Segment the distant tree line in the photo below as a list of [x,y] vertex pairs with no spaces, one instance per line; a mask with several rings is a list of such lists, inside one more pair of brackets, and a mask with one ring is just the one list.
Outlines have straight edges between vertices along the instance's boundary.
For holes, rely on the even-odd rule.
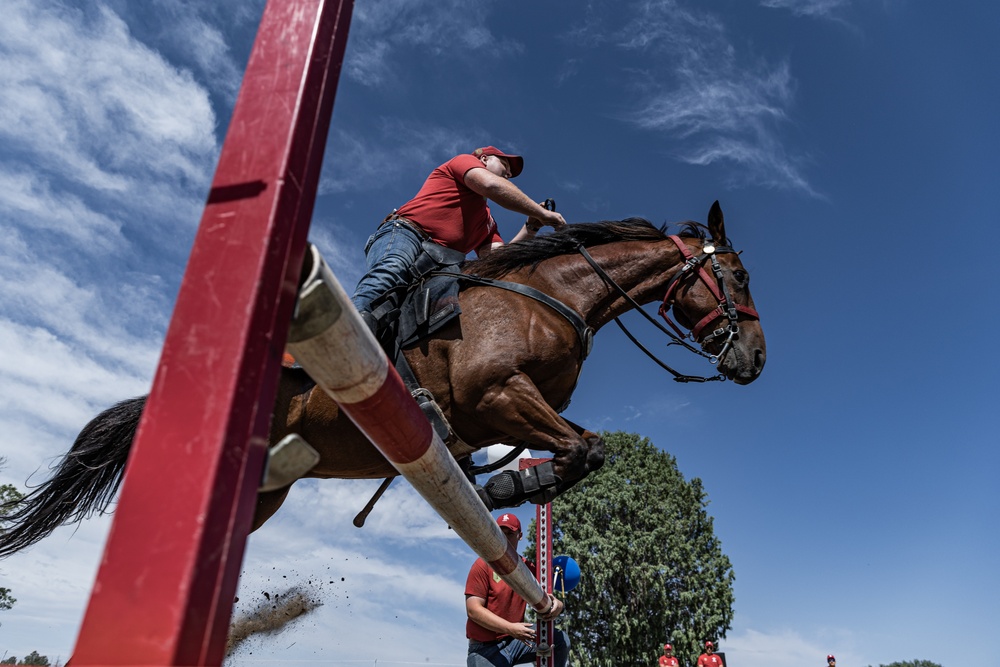
[[0,661],[0,665],[26,665],[48,667],[61,667],[62,663],[58,661],[53,665],[49,660],[47,656],[40,655],[36,650],[29,654],[19,661],[16,656],[11,656]]

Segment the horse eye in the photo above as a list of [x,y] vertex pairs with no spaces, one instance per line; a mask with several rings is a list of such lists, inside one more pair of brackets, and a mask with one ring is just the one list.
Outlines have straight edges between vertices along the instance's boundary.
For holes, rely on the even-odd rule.
[[743,270],[736,270],[732,273],[734,278],[739,284],[744,285],[748,283],[749,277],[747,272]]

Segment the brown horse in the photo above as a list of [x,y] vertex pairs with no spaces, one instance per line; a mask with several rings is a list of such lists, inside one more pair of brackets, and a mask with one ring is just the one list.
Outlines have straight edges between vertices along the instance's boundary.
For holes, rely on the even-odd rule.
[[[757,379],[765,363],[765,341],[749,290],[749,275],[727,240],[721,209],[716,201],[709,214],[707,228],[691,223],[675,238],[642,219],[571,225],[559,232],[506,246],[464,266],[462,272],[529,286],[556,299],[576,313],[593,332],[637,304],[662,300],[661,314],[671,309],[679,324],[695,331],[694,341],[717,361],[719,373],[741,385]],[[461,318],[404,353],[422,387],[431,391],[459,440],[451,452],[461,460],[477,449],[496,443],[518,443],[553,454],[553,466],[560,493],[604,462],[602,438],[561,418],[557,410],[568,402],[590,346],[589,336],[552,308],[520,294],[487,286],[471,286],[460,292]],[[0,557],[34,544],[60,525],[106,510],[117,489],[146,398],[126,400],[96,417],[83,430],[50,479],[9,510],[0,530]],[[283,369],[272,420],[271,444],[290,433],[298,433],[321,454],[308,478],[375,478],[396,476],[397,472],[302,369]],[[260,494],[254,524],[257,529],[280,507],[290,487]]]

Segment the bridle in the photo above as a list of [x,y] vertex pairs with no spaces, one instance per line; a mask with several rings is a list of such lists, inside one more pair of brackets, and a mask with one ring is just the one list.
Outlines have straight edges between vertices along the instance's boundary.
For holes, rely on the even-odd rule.
[[[613,288],[636,310],[671,339],[668,345],[679,345],[700,356],[707,358],[712,365],[717,365],[730,351],[739,334],[738,318],[741,312],[748,318],[759,320],[759,314],[752,308],[735,303],[725,282],[718,255],[737,252],[729,245],[716,245],[714,240],[706,241],[698,255],[694,255],[685,243],[677,236],[671,234],[668,238],[677,246],[686,261],[669,281],[658,313],[673,330],[669,330],[657,321],[601,268],[583,245],[578,246],[579,251],[603,281]],[[675,292],[687,277],[694,275],[704,283],[718,301],[718,306],[703,317],[686,333],[670,318],[668,312],[674,304]],[[721,373],[709,377],[686,375],[678,372],[658,358],[636,339],[617,316],[615,322],[635,345],[660,366],[673,375],[675,382],[725,381],[726,377]],[[724,335],[726,337],[718,354],[712,354],[701,348]],[[725,317],[728,323],[700,339],[703,330],[721,317]],[[706,262],[710,262],[714,279],[705,268]],[[702,347],[695,347],[688,340]]]

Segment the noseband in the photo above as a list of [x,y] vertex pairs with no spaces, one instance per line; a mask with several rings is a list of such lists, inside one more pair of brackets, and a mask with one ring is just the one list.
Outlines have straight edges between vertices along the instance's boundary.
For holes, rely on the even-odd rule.
[[[735,303],[726,285],[717,255],[737,252],[729,246],[718,246],[711,240],[704,244],[696,257],[679,237],[673,235],[668,237],[674,243],[685,258],[685,262],[669,282],[658,313],[674,331],[669,330],[650,316],[639,304],[602,269],[582,244],[578,249],[599,276],[622,295],[634,308],[672,340],[667,345],[680,345],[692,352],[706,358],[715,366],[726,357],[739,333],[738,318],[740,312],[751,319],[759,319],[758,313],[752,308]],[[694,274],[707,286],[718,302],[718,306],[707,314],[687,334],[669,317],[668,312],[674,304],[676,291],[686,277]],[[725,381],[725,376],[720,373],[711,377],[685,375],[676,371],[660,360],[636,339],[616,316],[615,321],[632,342],[659,365],[674,376],[675,381],[686,382]],[[689,340],[702,347],[723,335],[727,336],[718,354],[712,354],[687,342]],[[703,338],[699,338],[705,328],[721,317],[728,319],[727,326],[716,329]],[[711,262],[714,281],[705,268],[706,260]]]

